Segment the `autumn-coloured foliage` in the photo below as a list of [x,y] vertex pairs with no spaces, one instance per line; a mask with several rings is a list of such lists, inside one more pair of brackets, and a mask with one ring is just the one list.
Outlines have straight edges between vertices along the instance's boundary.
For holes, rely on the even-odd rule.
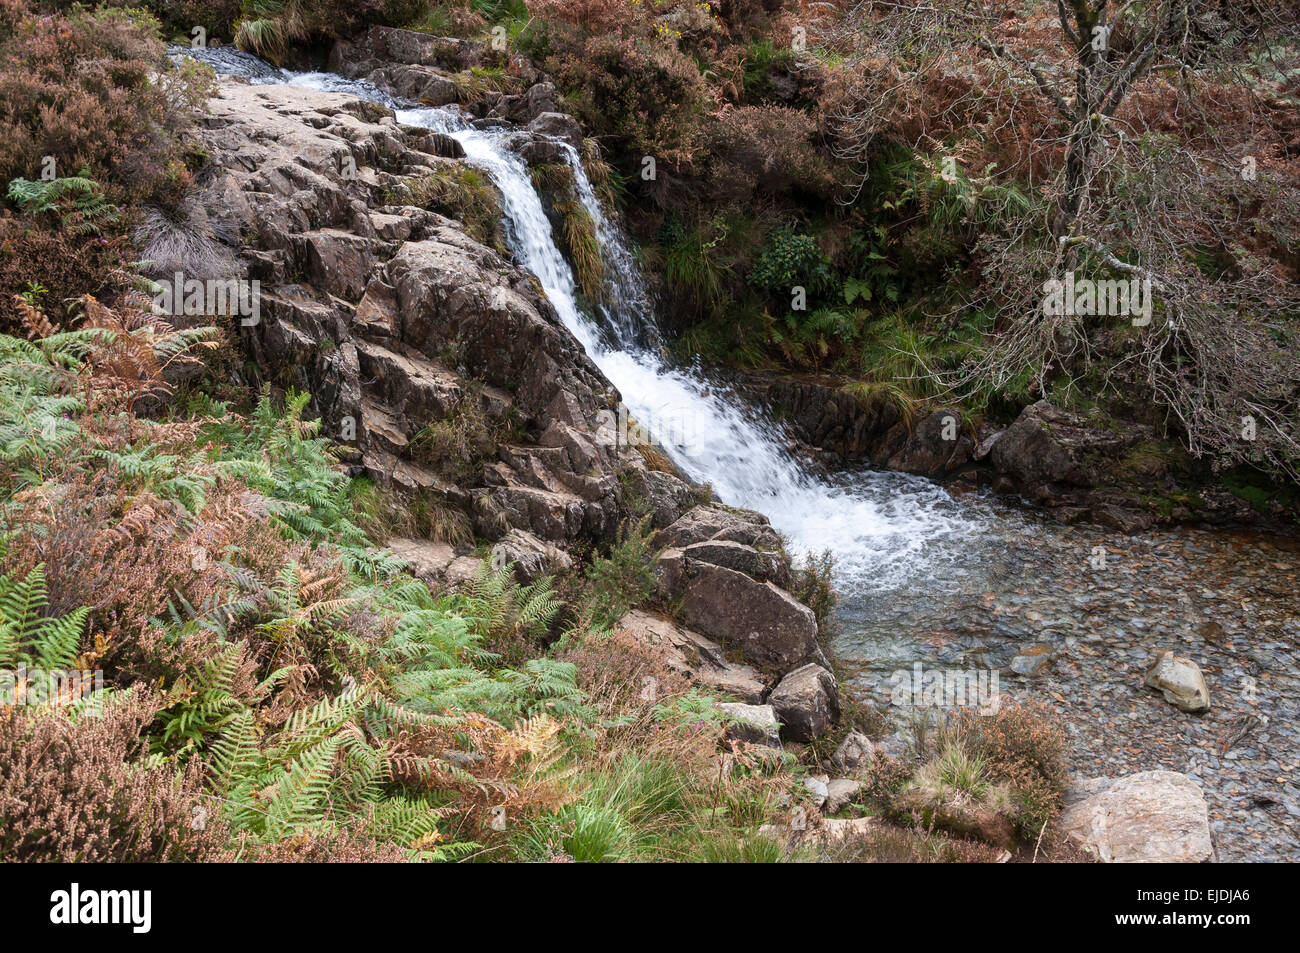
[[85,169],[109,191],[111,197],[176,201],[192,179],[181,134],[196,115],[208,89],[205,69],[194,65],[169,69],[158,23],[138,10],[72,7],[63,15],[17,17],[10,35],[0,34],[0,181],[23,177],[36,180],[51,172],[64,177]]
[[0,708],[0,812],[6,821],[0,830],[0,856],[10,862],[44,861],[102,863],[229,860],[230,855],[220,813],[214,802],[201,797],[201,767],[193,762],[178,775],[173,766],[146,763],[147,743],[140,733],[157,712],[157,699],[143,693],[108,700],[102,715],[69,716],[60,711]]

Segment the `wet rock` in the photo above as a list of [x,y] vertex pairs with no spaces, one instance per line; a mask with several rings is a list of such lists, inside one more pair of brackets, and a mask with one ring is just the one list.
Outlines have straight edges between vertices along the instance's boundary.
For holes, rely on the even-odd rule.
[[738,703],[721,703],[715,707],[734,721],[725,729],[725,738],[765,747],[780,749],[779,725],[774,710],[770,705],[753,705]]
[[686,557],[681,549],[668,549],[658,558],[655,570],[660,596],[666,603],[674,605],[685,624],[728,646],[737,648],[749,663],[768,671],[781,672],[804,660],[816,649],[817,626],[813,612],[788,593],[769,582],[760,582],[740,572]]
[[1060,829],[1089,853],[1106,863],[1201,863],[1214,857],[1207,804],[1198,784],[1184,774],[1162,770],[1140,772],[1120,779],[1096,779],[1079,783],[1067,793],[1066,806],[1060,818]]
[[889,468],[939,479],[957,470],[972,458],[973,442],[963,430],[961,414],[957,410],[945,408],[932,412],[914,425],[901,422],[886,436],[882,450],[876,452],[877,458],[884,457],[884,464]]
[[795,741],[808,742],[825,733],[839,719],[840,711],[837,683],[833,675],[820,665],[809,663],[786,674],[770,694],[768,701],[774,708],[785,733]]
[[560,112],[542,112],[528,124],[528,129],[536,135],[562,140],[576,150],[581,149],[583,138],[581,127],[573,117]]
[[1147,671],[1144,682],[1147,686],[1158,689],[1167,701],[1184,711],[1195,713],[1206,712],[1210,707],[1210,698],[1207,683],[1198,665],[1192,660],[1175,655],[1172,650],[1167,650],[1160,655]]
[[1111,504],[1096,504],[1091,509],[1092,518],[1101,524],[1128,534],[1134,534],[1150,529],[1155,523],[1154,518],[1148,513]]
[[734,696],[749,705],[760,705],[767,691],[767,685],[759,673],[750,666],[727,659],[722,649],[718,644],[694,631],[681,627],[662,617],[642,610],[632,610],[619,621],[617,628],[662,654],[663,660],[669,667],[710,690]]
[[1026,677],[1033,677],[1041,675],[1049,668],[1055,659],[1055,654],[1050,645],[1040,644],[1027,647],[1011,659],[1009,667],[1013,673]]

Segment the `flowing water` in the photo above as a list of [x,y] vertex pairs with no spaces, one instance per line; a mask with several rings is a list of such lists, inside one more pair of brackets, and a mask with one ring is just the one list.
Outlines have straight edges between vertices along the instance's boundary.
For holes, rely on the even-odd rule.
[[[581,311],[572,270],[555,242],[543,205],[507,129],[477,128],[454,108],[414,108],[371,87],[330,74],[281,72],[248,55],[221,49],[203,55],[219,72],[238,73],[257,83],[285,83],[352,94],[394,107],[400,122],[445,132],[461,142],[469,161],[485,171],[502,194],[508,249],[539,281],[566,327],[619,390],[631,416],[660,437],[662,447],[693,479],[711,484],[718,500],[764,512],[796,553],[832,551],[840,599],[833,645],[847,680],[863,694],[887,701],[891,674],[914,666],[1002,672],[1002,694],[1048,701],[1066,717],[1075,767],[1092,776],[1163,767],[1196,775],[1205,788],[1222,857],[1300,857],[1299,737],[1300,552],[1290,540],[1178,530],[1125,538],[1094,527],[1062,527],[983,495],[953,496],[927,479],[866,470],[829,477],[810,471],[788,452],[786,436],[762,414],[698,369],[670,364],[656,347],[655,320],[644,284],[618,226],[601,205],[575,152],[566,151],[581,201],[595,220],[607,276],[606,303],[593,315]],[[1211,683],[1215,708],[1201,719],[1183,715],[1142,687],[1142,673],[1156,650],[1168,647],[1198,660]],[[1052,662],[1031,679],[1011,674],[1017,664],[1045,656]],[[1256,725],[1245,739],[1224,747],[1247,718]]]

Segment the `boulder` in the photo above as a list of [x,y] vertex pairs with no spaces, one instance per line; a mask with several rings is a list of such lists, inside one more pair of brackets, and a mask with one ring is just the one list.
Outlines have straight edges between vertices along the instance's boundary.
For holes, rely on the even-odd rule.
[[808,776],[803,779],[805,788],[810,794],[813,805],[820,810],[824,807],[829,794],[828,781],[824,776]]
[[583,140],[581,127],[573,117],[559,112],[542,112],[528,124],[528,129],[536,135],[561,140],[576,150],[581,148]]
[[683,628],[664,618],[642,610],[632,610],[619,621],[617,629],[631,635],[645,645],[662,653],[664,662],[672,669],[713,691],[731,695],[750,705],[760,705],[768,687],[758,672],[750,666],[728,660],[718,644],[689,629]]
[[521,585],[527,585],[544,576],[557,574],[572,569],[573,561],[567,552],[538,538],[529,532],[515,528],[510,530],[503,538],[492,547],[491,554],[492,566],[497,569],[513,564],[513,573]]
[[767,551],[782,551],[781,540],[764,515],[753,511],[713,504],[704,504],[692,508],[669,526],[655,534],[651,541],[653,548],[683,547],[708,540],[732,541]]
[[826,669],[816,663],[809,663],[790,672],[784,676],[770,695],[768,701],[775,710],[785,732],[792,740],[807,742],[821,735],[838,720],[840,713],[838,689],[834,676]]
[[1061,831],[1078,843],[1083,850],[1105,863],[1201,863],[1214,857],[1207,804],[1199,786],[1185,774],[1164,770],[1152,770],[1117,779],[1095,779],[1078,783],[1067,792],[1066,805],[1059,822]]
[[1198,665],[1192,660],[1177,656],[1170,650],[1165,650],[1147,670],[1145,684],[1160,691],[1167,701],[1184,711],[1201,714],[1210,708],[1210,698],[1207,683]]
[[727,646],[737,648],[745,660],[763,670],[783,673],[817,650],[817,625],[812,611],[787,592],[768,582],[760,582],[740,572],[686,557],[681,549],[669,549],[659,556],[655,569],[660,597],[667,603],[675,605],[680,617],[686,625]]
[[740,572],[760,581],[771,581],[780,586],[788,584],[789,568],[786,560],[778,553],[760,551],[751,546],[730,540],[714,539],[686,546],[682,551],[685,557]]
[[827,795],[823,810],[825,814],[834,814],[852,802],[858,795],[862,788],[861,782],[851,779],[833,779],[826,785]]
[[389,539],[385,549],[407,562],[413,574],[436,592],[466,588],[477,575],[482,560],[469,555],[458,555],[454,547],[447,543],[403,538]]
[[892,469],[939,479],[956,470],[971,460],[974,448],[973,441],[964,430],[960,411],[944,408],[930,413],[917,423],[899,422],[886,436],[877,457],[884,465]]
[[639,454],[631,454],[623,472],[624,480],[628,493],[649,508],[652,526],[658,530],[670,525],[692,506],[696,498],[696,489],[673,473],[650,469],[641,459]]
[[870,766],[876,747],[869,737],[853,729],[846,735],[832,756],[832,764],[840,771],[849,775],[864,773]]
[[1029,486],[1047,483],[1063,483],[1088,486],[1093,482],[1082,458],[1082,452],[1095,442],[1095,437],[1078,416],[1056,407],[1045,401],[1039,401],[1025,409],[1011,426],[1001,433],[989,452],[989,457],[995,469],[1016,479],[1023,485]]
[[780,749],[779,725],[774,711],[770,705],[751,705],[739,703],[722,703],[717,706],[718,710],[732,720],[724,732],[726,738],[759,746]]

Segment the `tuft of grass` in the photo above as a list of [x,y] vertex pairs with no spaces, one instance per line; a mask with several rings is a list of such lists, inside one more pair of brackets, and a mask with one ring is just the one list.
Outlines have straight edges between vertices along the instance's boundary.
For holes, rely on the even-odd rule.
[[476,240],[497,249],[505,248],[501,228],[502,214],[496,190],[484,173],[468,165],[448,161],[427,174],[407,181],[414,205],[453,217],[464,225],[467,233]]
[[562,217],[561,240],[579,285],[586,297],[593,302],[600,300],[603,294],[604,268],[594,219],[582,203],[576,200],[558,203],[555,207]]

